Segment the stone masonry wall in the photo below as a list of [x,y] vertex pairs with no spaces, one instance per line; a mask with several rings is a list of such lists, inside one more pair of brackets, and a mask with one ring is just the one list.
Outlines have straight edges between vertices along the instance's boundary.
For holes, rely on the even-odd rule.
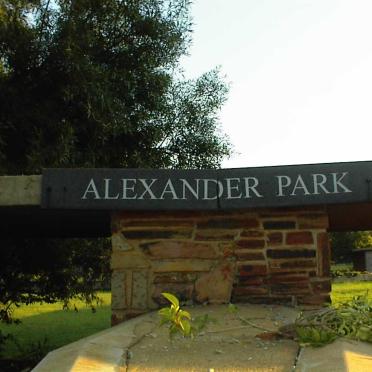
[[166,303],[160,293],[165,291],[173,293],[186,303],[205,303],[249,302],[264,303],[276,302],[304,305],[321,305],[329,301],[330,283],[329,271],[330,265],[330,256],[327,233],[328,217],[324,210],[311,208],[303,209],[283,209],[226,212],[115,212],[112,216],[112,324],[116,324],[124,320],[156,308]]

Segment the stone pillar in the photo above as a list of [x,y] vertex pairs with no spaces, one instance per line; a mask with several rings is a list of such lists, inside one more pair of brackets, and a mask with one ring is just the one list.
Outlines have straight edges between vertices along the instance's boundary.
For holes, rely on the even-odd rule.
[[321,305],[329,300],[330,285],[329,270],[330,261],[327,232],[328,216],[324,210],[311,208],[307,209],[286,209],[282,209],[229,212],[117,212],[112,215],[112,243],[113,247],[112,262],[112,324],[116,324],[126,319],[156,308],[166,303],[160,294],[164,291],[174,293],[185,303],[226,303],[230,302],[283,303]]

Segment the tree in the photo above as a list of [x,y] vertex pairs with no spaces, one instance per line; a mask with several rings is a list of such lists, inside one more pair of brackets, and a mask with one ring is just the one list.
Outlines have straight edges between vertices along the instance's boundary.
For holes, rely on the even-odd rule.
[[331,242],[332,254],[332,258],[335,262],[340,263],[347,263],[352,261],[352,251],[356,249],[366,248],[372,246],[372,235],[370,231],[356,231],[352,232],[339,232],[330,234]]
[[[231,148],[225,136],[220,132],[217,113],[226,99],[228,88],[217,70],[209,71],[196,80],[183,80],[178,61],[187,51],[191,38],[191,22],[189,14],[189,0],[0,0],[0,174],[28,174],[39,173],[43,167],[148,167],[185,168],[218,167],[222,159],[230,154]],[[6,308],[11,302],[66,299],[80,292],[91,300],[95,281],[106,267],[94,264],[108,251],[99,249],[84,249],[73,242],[61,243],[55,241],[13,240],[3,242],[8,248],[0,250],[0,286],[3,296],[0,300]],[[23,255],[25,246],[34,256]],[[80,277],[88,278],[81,286]]]
[[179,59],[187,50],[191,35],[191,24],[189,14],[189,2],[184,0],[115,0],[41,1],[9,0],[1,2],[0,23],[0,174],[39,173],[43,167],[218,167],[222,159],[230,153],[230,145],[218,129],[217,113],[226,98],[227,88],[216,70],[208,72],[195,81],[182,81],[178,66]]

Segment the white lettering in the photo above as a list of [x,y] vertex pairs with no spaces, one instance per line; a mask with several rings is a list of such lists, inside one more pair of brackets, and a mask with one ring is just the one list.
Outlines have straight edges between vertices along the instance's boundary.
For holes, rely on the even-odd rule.
[[323,190],[324,192],[324,193],[328,194],[329,192],[324,186],[327,181],[327,177],[323,174],[312,174],[314,191],[314,194],[320,194],[319,189],[319,188]]
[[[134,194],[133,196],[129,196],[127,192],[129,191],[134,192],[135,186],[137,180],[135,179],[122,179],[122,199],[136,199],[138,195]],[[129,181],[130,182],[134,182],[132,186],[128,186]]]
[[337,180],[337,175],[340,173],[331,173],[333,177],[334,193],[339,193],[338,188],[339,187],[346,193],[352,192],[351,190],[347,188],[344,184],[341,183],[342,179],[349,173],[347,172],[343,172],[339,178]]
[[90,193],[94,193],[94,199],[101,199],[101,197],[100,197],[93,179],[91,179],[86,189],[86,190],[81,199],[87,199],[87,194]]
[[[204,195],[203,199],[206,200],[214,200],[221,197],[223,193],[223,186],[221,182],[214,179],[203,179],[204,185]],[[216,195],[214,196],[209,196],[208,190],[209,192],[208,184],[210,183],[215,183],[216,187]]]
[[158,180],[156,179],[151,179],[151,183],[149,185],[146,181],[148,180],[144,179],[139,179],[139,180],[142,184],[144,186],[145,190],[141,196],[137,199],[144,199],[144,196],[147,192],[150,196],[150,199],[157,199],[153,192],[152,193],[151,186]]
[[[238,191],[239,191],[240,185],[240,179],[238,178],[226,178],[227,190],[227,199],[238,199],[242,197],[242,193],[240,191],[240,194],[233,196],[232,193],[233,190]],[[232,182],[237,182],[237,184],[233,185],[232,186]]]
[[167,183],[166,184],[160,197],[160,199],[164,199],[164,195],[167,193],[171,193],[172,195],[172,199],[179,199],[176,193],[173,185],[171,179],[168,179]]
[[[284,176],[276,176],[278,180],[278,191],[277,196],[284,196],[283,192],[283,188],[290,186],[291,182],[291,181],[290,177],[286,176],[282,175]],[[287,182],[282,182],[285,181]]]
[[308,195],[310,194],[306,187],[306,186],[301,176],[302,175],[298,175],[296,182],[292,191],[291,195],[296,195],[296,189],[303,190],[304,195]]
[[111,199],[118,199],[119,197],[119,193],[115,196],[111,196],[109,195],[110,187],[110,183],[112,179],[104,179],[105,185],[105,194],[104,199],[110,200]]
[[182,199],[187,199],[186,196],[186,188],[190,191],[193,196],[198,200],[199,198],[199,183],[200,179],[196,179],[196,189],[193,189],[186,179],[180,179],[180,180],[182,183]]
[[[251,198],[251,193],[250,195],[251,190],[257,197],[263,197],[256,189],[259,183],[258,179],[255,177],[246,177],[244,178],[245,184],[245,198]],[[250,184],[250,181],[253,181],[253,184]]]

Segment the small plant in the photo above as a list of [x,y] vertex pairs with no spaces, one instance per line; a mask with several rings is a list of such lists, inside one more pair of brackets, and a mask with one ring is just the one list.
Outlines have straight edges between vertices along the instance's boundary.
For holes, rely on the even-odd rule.
[[161,294],[171,303],[170,307],[166,307],[159,310],[158,314],[160,315],[161,319],[160,325],[168,324],[169,330],[169,334],[171,338],[176,334],[179,333],[184,337],[188,337],[192,336],[191,329],[191,317],[190,313],[186,311],[181,309],[179,305],[179,301],[177,297],[169,293],[165,292]]
[[306,316],[302,315],[295,321],[295,327],[298,339],[301,345],[321,346],[332,342],[339,337],[345,337],[372,343],[372,307],[368,300],[367,295],[354,297],[352,301],[347,303],[342,304],[336,308],[329,308]]
[[237,313],[238,309],[238,308],[235,304],[229,303],[228,306],[228,312],[232,314]]
[[192,318],[190,313],[180,308],[179,301],[175,295],[165,292],[161,294],[171,303],[170,307],[166,307],[159,310],[158,314],[159,314],[161,318],[160,325],[168,324],[170,338],[172,338],[175,334],[179,333],[184,337],[193,337],[201,333],[202,330],[211,322],[215,322],[215,319],[211,318],[208,314],[206,314]]
[[295,327],[297,336],[301,346],[309,346],[320,347],[332,342],[337,338],[337,334],[335,332],[318,327],[311,327],[308,326],[304,327]]

